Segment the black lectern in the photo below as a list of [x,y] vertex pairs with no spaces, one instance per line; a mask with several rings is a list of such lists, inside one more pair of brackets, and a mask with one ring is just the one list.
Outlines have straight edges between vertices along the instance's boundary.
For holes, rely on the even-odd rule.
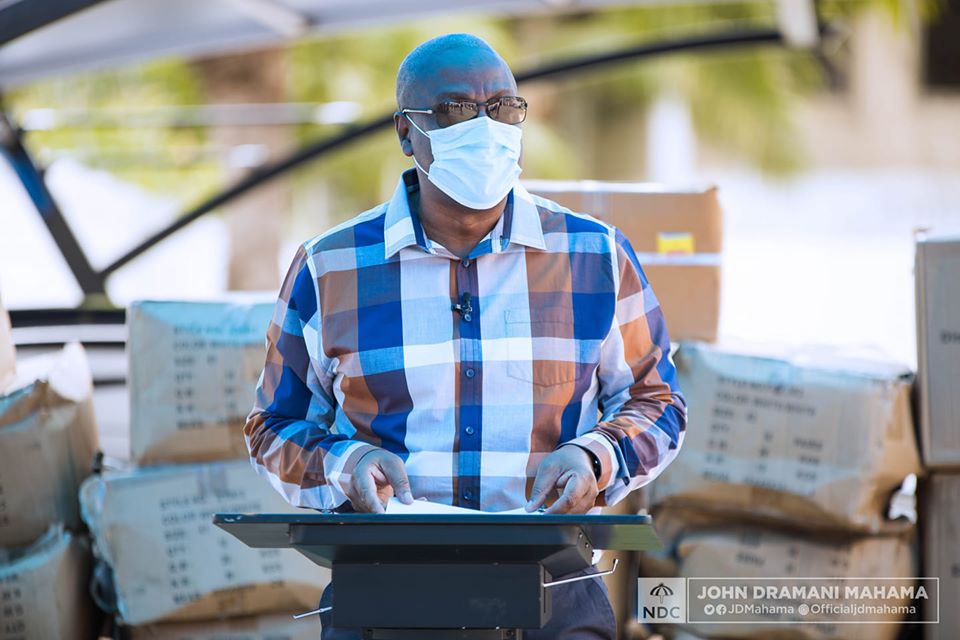
[[292,547],[316,563],[332,569],[334,583],[332,619],[333,626],[362,629],[363,637],[371,640],[464,638],[520,640],[523,628],[541,628],[551,616],[551,587],[557,584],[555,577],[590,567],[593,550],[654,550],[660,546],[648,515],[503,515],[483,513],[464,515],[393,515],[308,513],[302,514],[216,514],[214,523],[253,548]]

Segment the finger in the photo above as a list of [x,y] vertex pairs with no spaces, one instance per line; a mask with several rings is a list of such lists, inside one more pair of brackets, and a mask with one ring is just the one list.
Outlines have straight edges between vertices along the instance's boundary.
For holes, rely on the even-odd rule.
[[387,484],[377,488],[377,493],[378,501],[383,505],[385,509],[389,501],[395,494],[392,485]]
[[394,493],[403,503],[408,504],[414,503],[409,480],[402,462],[399,458],[394,458],[384,462],[381,467],[389,484],[393,487]]
[[357,493],[354,506],[355,510],[359,505],[361,512],[376,513],[384,513],[384,507],[378,498],[376,483],[371,473],[362,473],[354,478],[354,482]]
[[588,491],[583,495],[578,500],[571,508],[569,512],[572,513],[585,514],[587,513],[596,506],[596,499],[598,494],[588,488]]
[[552,504],[544,513],[549,514],[563,514],[571,512],[573,505],[572,499],[568,496],[562,495],[559,499]]
[[574,472],[567,472],[560,477],[557,482],[558,487],[563,485],[563,491],[560,498],[545,512],[549,514],[560,513],[568,513],[574,510],[579,504],[584,496],[589,490],[589,485],[581,475]]
[[528,512],[534,511],[540,508],[546,499],[549,492],[555,487],[559,474],[559,469],[549,464],[547,465],[541,465],[537,473],[531,492],[531,497],[525,507]]
[[597,498],[599,494],[593,478],[590,477],[585,480],[586,484],[586,491],[580,498],[578,503],[571,509],[571,513],[576,513],[585,514],[589,512],[597,506]]
[[395,495],[394,489],[391,485],[388,477],[383,468],[382,461],[378,461],[376,464],[369,467],[369,472],[373,479],[376,490],[377,501],[386,509],[389,499]]
[[576,479],[580,476],[575,469],[568,469],[559,476],[556,481],[556,487],[559,493],[563,493],[567,491],[571,481]]

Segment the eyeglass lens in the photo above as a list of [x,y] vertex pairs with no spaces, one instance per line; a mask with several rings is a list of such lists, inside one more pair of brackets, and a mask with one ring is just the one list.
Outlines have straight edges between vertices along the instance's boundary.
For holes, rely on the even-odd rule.
[[[486,115],[494,120],[508,124],[519,124],[525,119],[527,107],[526,101],[517,97],[504,97],[486,104]],[[477,103],[461,101],[449,101],[438,104],[434,109],[438,125],[445,127],[472,119],[478,116],[479,107]]]

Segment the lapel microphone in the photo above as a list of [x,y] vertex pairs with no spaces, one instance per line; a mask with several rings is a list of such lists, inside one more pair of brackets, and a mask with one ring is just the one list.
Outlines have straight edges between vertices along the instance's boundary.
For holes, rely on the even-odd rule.
[[464,292],[461,296],[459,303],[453,303],[451,306],[451,310],[458,312],[462,318],[469,321],[473,310],[471,304],[471,294],[468,292]]

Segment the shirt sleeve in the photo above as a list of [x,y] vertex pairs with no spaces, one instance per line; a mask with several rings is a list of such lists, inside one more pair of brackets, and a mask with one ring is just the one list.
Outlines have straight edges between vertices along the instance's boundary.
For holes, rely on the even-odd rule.
[[265,478],[294,506],[331,510],[345,502],[352,471],[360,457],[375,447],[335,431],[336,406],[330,362],[323,353],[317,285],[305,248],[301,245],[284,280],[266,336],[266,360],[256,391],[255,404],[245,423],[244,435],[254,469]]
[[676,456],[682,444],[687,419],[686,404],[676,380],[676,371],[670,355],[670,343],[661,308],[629,242],[619,230],[615,230],[617,287],[615,317],[609,332],[602,342],[599,368],[599,407],[602,417],[593,429],[569,442],[589,449],[601,462],[599,505],[613,505],[631,491],[653,481]]

